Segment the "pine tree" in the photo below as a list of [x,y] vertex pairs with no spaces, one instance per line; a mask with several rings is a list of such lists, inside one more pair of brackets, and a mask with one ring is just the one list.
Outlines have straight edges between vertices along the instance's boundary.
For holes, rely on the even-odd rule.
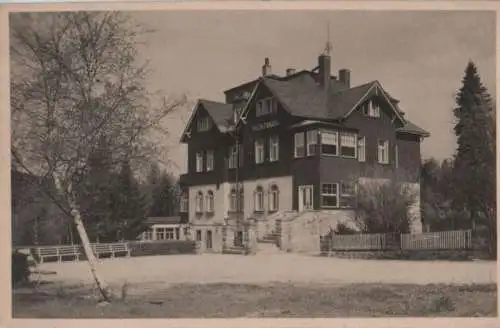
[[145,201],[140,189],[139,184],[132,172],[129,161],[124,161],[121,166],[120,171],[116,179],[113,187],[114,191],[112,196],[113,202],[111,218],[107,224],[107,239],[114,240],[135,240],[144,229],[143,223],[145,218]]
[[173,178],[165,172],[163,172],[160,177],[158,183],[152,188],[153,192],[152,196],[152,200],[149,211],[149,216],[172,216],[177,214],[177,187],[175,182]]
[[457,107],[453,110],[457,121],[454,130],[457,140],[457,147],[454,164],[455,189],[454,196],[454,206],[459,210],[464,210],[468,212],[472,228],[475,230],[477,224],[485,224],[490,232],[490,245],[496,245],[496,214],[495,131],[491,98],[487,90],[482,84],[476,66],[470,61],[466,68],[461,87],[456,98]]

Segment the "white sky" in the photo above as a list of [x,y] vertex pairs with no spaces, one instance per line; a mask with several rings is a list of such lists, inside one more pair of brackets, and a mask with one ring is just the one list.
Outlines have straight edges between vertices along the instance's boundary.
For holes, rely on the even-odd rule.
[[[273,72],[282,76],[287,68],[310,69],[316,66],[318,54],[323,50],[327,37],[327,24],[330,23],[330,38],[333,44],[332,61],[332,74],[336,75],[339,68],[351,69],[351,84],[355,85],[377,79],[390,94],[401,101],[400,105],[411,121],[432,133],[422,144],[422,156],[442,159],[452,155],[455,148],[452,109],[454,105],[454,94],[460,86],[464,70],[469,59],[475,62],[484,83],[492,95],[495,91],[495,12],[480,12],[408,11],[404,12],[370,11],[228,11],[139,12],[132,14],[140,23],[155,30],[141,47],[141,53],[150,60],[151,74],[149,84],[152,90],[160,89],[170,94],[187,93],[193,104],[197,97],[223,101],[223,90],[259,76],[265,56],[270,58]],[[175,172],[185,173],[185,147],[179,147],[178,140],[192,108],[187,108],[184,112],[170,119],[171,133],[164,141],[169,148],[170,159],[176,164],[171,169]]]

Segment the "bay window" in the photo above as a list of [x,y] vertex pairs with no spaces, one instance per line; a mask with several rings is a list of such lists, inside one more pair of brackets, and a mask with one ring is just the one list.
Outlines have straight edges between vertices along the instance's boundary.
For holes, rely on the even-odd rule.
[[305,137],[304,132],[299,132],[294,134],[294,154],[295,158],[303,157],[305,154]]
[[315,155],[316,153],[317,146],[318,142],[318,131],[316,130],[310,130],[312,131],[307,131],[306,140],[307,138],[307,156]]
[[338,155],[338,133],[336,132],[323,132],[321,136],[321,150],[323,154],[332,155]]

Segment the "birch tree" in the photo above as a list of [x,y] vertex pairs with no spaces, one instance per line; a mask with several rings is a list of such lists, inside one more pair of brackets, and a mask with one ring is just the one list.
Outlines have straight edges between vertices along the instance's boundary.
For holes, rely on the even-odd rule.
[[[151,136],[164,117],[184,104],[183,97],[170,98],[164,97],[159,98],[147,91],[144,83],[148,73],[146,64],[140,62],[137,46],[146,31],[127,15],[120,12],[65,12],[61,13],[19,13],[10,16],[11,48],[11,154],[17,166],[27,173],[52,180],[55,192],[49,188],[43,189],[56,205],[73,221],[82,243],[92,276],[105,301],[110,301],[112,297],[109,286],[98,273],[96,259],[92,251],[83,221],[77,193],[87,170],[90,156],[104,138],[108,145],[113,165],[127,161],[134,162],[153,156],[157,149]],[[154,99],[159,100],[156,107]]]

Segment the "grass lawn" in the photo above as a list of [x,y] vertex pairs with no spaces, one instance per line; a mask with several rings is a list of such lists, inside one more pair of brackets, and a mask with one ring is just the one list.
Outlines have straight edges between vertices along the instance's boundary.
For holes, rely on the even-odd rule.
[[96,300],[88,296],[92,292],[73,289],[57,290],[50,293],[15,292],[13,298],[13,317],[18,318],[215,318],[254,317],[367,317],[432,316],[468,317],[477,316],[497,316],[497,289],[495,284],[481,285],[408,285],[386,284],[323,285],[278,283],[257,285],[253,284],[179,284],[163,289],[157,288],[147,294],[127,296],[122,300],[103,306],[97,305]]

